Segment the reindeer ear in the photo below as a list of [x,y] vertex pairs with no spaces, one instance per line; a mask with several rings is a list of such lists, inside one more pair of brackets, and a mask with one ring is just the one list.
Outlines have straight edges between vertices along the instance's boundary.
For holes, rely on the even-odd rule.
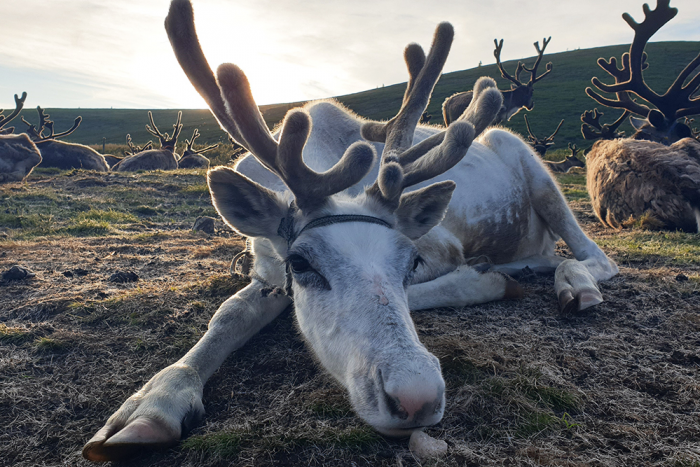
[[223,167],[218,167],[208,172],[208,183],[214,207],[228,225],[243,235],[251,237],[264,237],[271,238],[276,236],[281,219],[287,215],[287,206],[284,200],[276,193],[256,183],[239,173],[229,168]]
[[453,181],[443,181],[418,190],[406,193],[401,196],[399,206],[395,213],[397,218],[397,229],[413,240],[420,238],[442,221],[456,185]]

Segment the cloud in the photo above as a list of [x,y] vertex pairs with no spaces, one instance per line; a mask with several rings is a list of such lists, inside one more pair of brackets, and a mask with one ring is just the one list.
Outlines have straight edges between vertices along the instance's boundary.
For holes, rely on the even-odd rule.
[[[622,12],[628,12],[639,21],[643,19],[640,0],[543,1],[494,0],[486,3],[469,0],[432,1],[348,0],[330,2],[326,0],[196,0],[194,4],[199,36],[211,65],[233,60],[247,73],[255,96],[260,104],[312,99],[355,92],[403,81],[407,78],[401,50],[413,40],[428,48],[436,23],[448,19],[455,27],[455,41],[444,71],[459,70],[493,62],[493,38],[505,38],[502,60],[530,57],[534,54],[533,42],[552,35],[547,53],[630,42],[634,33],[621,18]],[[163,28],[163,20],[168,8],[168,0],[121,0],[115,3],[98,0],[3,0],[3,16],[3,35],[10,39],[0,51],[0,108],[13,106],[12,95],[23,90],[46,107],[205,107],[176,63]],[[671,3],[681,11],[678,16],[655,36],[656,40],[700,40],[700,3],[695,0],[675,0]]]

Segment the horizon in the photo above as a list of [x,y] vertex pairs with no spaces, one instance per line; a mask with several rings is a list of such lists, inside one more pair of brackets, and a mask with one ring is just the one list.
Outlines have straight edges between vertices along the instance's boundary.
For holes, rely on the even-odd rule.
[[[553,4],[540,0],[525,5],[523,1],[501,0],[489,6],[448,2],[429,6],[415,0],[398,4],[395,0],[350,2],[290,1],[280,5],[269,0],[244,1],[233,4],[220,0],[201,0],[193,2],[198,33],[211,67],[227,61],[237,63],[248,75],[256,101],[261,105],[281,104],[354,94],[407,81],[402,52],[406,44],[417,41],[427,50],[436,23],[447,18],[455,26],[455,39],[444,73],[494,64],[493,39],[504,38],[502,62],[535,56],[533,41],[552,36],[545,56],[572,50],[629,44],[634,32],[620,17],[626,11],[638,22],[644,18],[641,1],[622,0],[600,14],[604,1]],[[174,57],[162,24],[170,1],[158,0],[145,6],[134,0],[125,0],[117,4],[104,4],[95,0],[57,0],[47,5],[36,0],[11,0],[3,9],[16,20],[4,27],[5,36],[14,38],[13,48],[0,49],[0,108],[14,108],[13,94],[29,93],[25,107],[92,109],[206,109],[206,104],[191,86]],[[671,2],[680,13],[653,37],[653,42],[680,41],[700,41],[700,2],[685,0]],[[230,35],[231,18],[247,18],[235,23],[233,46],[221,41]],[[67,33],[62,26],[69,19],[72,27]],[[480,19],[472,25],[469,17]],[[322,14],[325,21],[314,21]]]

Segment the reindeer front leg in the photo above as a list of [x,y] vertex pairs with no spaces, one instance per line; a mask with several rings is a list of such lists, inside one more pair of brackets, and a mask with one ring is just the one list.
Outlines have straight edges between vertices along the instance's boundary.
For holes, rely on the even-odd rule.
[[291,302],[290,298],[281,294],[270,294],[264,297],[261,290],[266,286],[254,279],[249,285],[224,302],[211,319],[207,332],[191,350],[177,362],[160,371],[137,392],[127,399],[90,441],[83,447],[83,457],[95,461],[109,461],[126,457],[141,448],[166,446],[176,443],[186,431],[198,423],[204,414],[202,399],[203,385],[229,355],[280,314]]
[[412,311],[425,309],[445,307],[460,307],[504,299],[517,299],[523,297],[523,291],[518,282],[503,274],[495,272],[480,273],[472,267],[467,265],[461,265],[457,269],[435,279],[423,283],[410,285],[407,290],[409,307]]
[[523,157],[525,170],[531,185],[531,197],[535,211],[544,219],[550,229],[564,240],[572,251],[576,259],[566,259],[557,266],[555,273],[555,290],[557,294],[561,311],[565,313],[583,310],[602,302],[603,298],[597,286],[598,281],[607,280],[619,273],[617,265],[583,231],[577,222],[563,195],[550,175],[531,157]]

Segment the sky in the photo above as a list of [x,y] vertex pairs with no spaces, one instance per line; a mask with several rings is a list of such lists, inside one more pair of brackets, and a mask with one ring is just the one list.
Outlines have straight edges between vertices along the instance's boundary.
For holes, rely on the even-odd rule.
[[[455,26],[455,38],[444,72],[455,71],[493,63],[493,38],[504,38],[502,61],[534,56],[533,42],[552,35],[547,53],[631,42],[634,33],[620,16],[627,11],[638,21],[643,21],[642,2],[635,0],[492,0],[488,2],[464,0],[193,0],[196,26],[204,51],[213,69],[221,62],[234,62],[246,72],[258,105],[315,99],[352,93],[405,81],[407,76],[402,56],[404,46],[415,41],[428,50],[435,26],[442,21],[449,21]],[[105,108],[203,108],[207,106],[191,86],[174,57],[163,26],[170,0],[1,0],[3,42],[0,46],[0,108],[14,108],[13,94],[28,91],[26,107]],[[700,0],[672,0],[671,6],[679,9],[678,15],[654,36],[653,41],[683,40],[700,42]]]

